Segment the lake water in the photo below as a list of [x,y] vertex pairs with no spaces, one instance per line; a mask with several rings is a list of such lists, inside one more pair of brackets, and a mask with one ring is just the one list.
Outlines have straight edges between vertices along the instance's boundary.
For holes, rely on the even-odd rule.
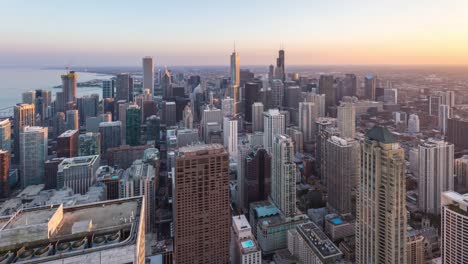
[[[61,91],[61,88],[53,88],[53,87],[61,84],[61,75],[65,73],[65,70],[45,69],[23,68],[0,68],[0,109],[10,107],[22,101],[22,92],[39,89],[50,90],[52,91],[52,96],[54,99],[56,91]],[[109,79],[114,76],[85,72],[77,72],[78,76],[77,82],[83,82],[95,79]],[[97,93],[98,93],[102,99],[102,91],[101,87],[77,87],[77,97]]]

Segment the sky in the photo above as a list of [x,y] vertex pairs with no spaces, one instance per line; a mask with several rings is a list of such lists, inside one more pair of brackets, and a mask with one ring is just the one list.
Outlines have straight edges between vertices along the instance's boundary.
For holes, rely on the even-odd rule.
[[234,48],[234,41],[242,65],[268,65],[274,63],[280,45],[286,50],[286,64],[294,65],[345,64],[350,65],[395,64],[468,64],[468,0],[462,0],[292,0],[197,0],[148,1],[94,0],[66,1],[60,0],[0,0],[0,66],[131,66],[140,65],[142,56],[153,56],[157,65],[229,65],[229,55]]

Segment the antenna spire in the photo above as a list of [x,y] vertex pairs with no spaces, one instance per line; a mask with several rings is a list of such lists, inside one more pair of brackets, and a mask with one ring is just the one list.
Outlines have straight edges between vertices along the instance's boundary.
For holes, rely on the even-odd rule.
[[236,43],[234,39],[234,52],[236,52]]

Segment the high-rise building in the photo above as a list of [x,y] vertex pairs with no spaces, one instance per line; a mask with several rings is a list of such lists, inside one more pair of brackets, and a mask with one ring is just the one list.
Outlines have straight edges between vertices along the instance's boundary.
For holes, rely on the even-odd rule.
[[9,151],[0,149],[0,198],[4,198],[8,197],[10,193],[9,180],[9,170],[10,164]]
[[79,128],[79,114],[78,110],[67,110],[66,113],[66,128],[69,130],[78,130]]
[[343,87],[344,89],[341,94],[341,97],[346,96],[357,96],[357,78],[355,74],[345,74],[344,83]]
[[208,129],[208,126],[216,126],[220,128],[221,128],[223,120],[223,116],[221,110],[211,106],[212,107],[208,106],[202,111],[201,125],[203,140],[207,143],[209,138],[210,129]]
[[419,146],[419,170],[418,174],[419,178],[418,185],[418,189],[419,193],[418,198],[419,208],[425,213],[429,213],[437,215],[440,213],[440,196],[442,192],[454,189],[454,145],[439,139],[429,139]]
[[103,93],[102,91],[103,97],[103,99],[110,98],[114,98],[115,94],[115,87],[116,81],[113,79],[109,79],[111,80],[103,80],[102,83]]
[[234,110],[234,99],[230,97],[225,97],[227,98],[222,99],[222,108],[223,116],[233,116],[235,115]]
[[31,185],[40,184],[44,183],[44,163],[47,159],[48,147],[48,131],[46,127],[34,127],[26,126],[20,134],[19,136],[20,146],[20,173],[22,186],[25,187]]
[[137,105],[130,105],[127,110],[126,115],[126,144],[131,146],[135,146],[140,145],[141,129],[140,127],[141,123],[141,111],[139,106]]
[[35,104],[36,100],[36,91],[34,90],[30,90],[32,91],[27,91],[22,93],[22,103],[27,104]]
[[148,56],[142,59],[143,69],[143,89],[148,89],[150,90],[150,94],[153,94],[154,86],[154,67],[153,58]]
[[326,113],[327,113],[331,112],[329,108],[336,105],[336,91],[334,87],[334,79],[333,75],[321,75],[319,81],[319,93],[321,94],[325,94],[325,109]]
[[[231,221],[229,199],[229,157],[222,145],[216,144],[198,145],[179,148],[176,158],[176,163],[173,194],[174,200],[173,208],[174,222],[174,259],[177,264],[200,263],[229,264],[229,248],[230,226]],[[199,242],[201,241],[209,241],[209,245]]]
[[70,102],[76,102],[77,94],[77,75],[74,71],[70,71],[69,73],[61,75],[62,82],[63,104],[65,106]]
[[121,126],[122,126],[120,121],[115,121],[113,122],[101,122],[99,125],[99,132],[101,135],[101,149],[102,153],[106,152],[108,148],[112,148],[117,147],[121,145]]
[[0,120],[0,149],[8,151],[11,151],[11,124],[9,119],[3,119],[5,120]]
[[407,224],[405,166],[404,150],[399,145],[390,132],[384,127],[375,126],[367,132],[361,144],[361,171],[358,183],[357,193],[356,228],[356,263],[360,264],[369,263],[405,263],[407,259],[406,247],[407,233],[406,235]]
[[244,172],[243,187],[243,208],[249,208],[249,203],[260,201],[267,200],[271,193],[271,156],[265,149],[260,146],[250,148],[244,156],[245,162]]
[[356,129],[355,126],[356,120],[356,116],[355,109],[352,103],[342,103],[341,105],[337,107],[337,118],[338,128],[340,132],[341,137],[346,138],[355,138],[355,133]]
[[164,101],[162,107],[162,121],[167,127],[174,126],[175,126],[177,122],[176,117],[176,106],[175,102],[171,101]]
[[234,118],[230,117],[224,117],[223,120],[223,130],[224,146],[228,152],[230,156],[236,157],[237,153],[238,131],[238,120]]
[[250,225],[245,215],[232,216],[232,238],[233,252],[232,257],[233,263],[240,264],[261,264],[262,262],[261,251],[254,236]]
[[339,136],[339,132],[336,126],[336,118],[331,118],[322,117],[317,119],[316,123],[317,129],[316,138],[315,143],[316,141],[315,150],[315,170],[320,178],[323,185],[327,186],[327,172],[326,174],[327,166],[327,161],[326,157],[327,149],[328,143],[327,145],[327,140],[333,136]]
[[185,128],[188,129],[193,129],[193,119],[194,121],[193,115],[192,108],[190,104],[187,104],[184,109],[183,114],[183,123]]
[[317,105],[318,115],[320,117],[324,117],[326,116],[325,101],[325,94],[306,93],[304,97],[304,101],[307,102],[311,102],[316,104]]
[[462,195],[453,191],[448,191],[443,193],[442,192],[441,205],[442,209],[441,216],[441,239],[442,243],[441,247],[442,263],[458,263],[456,264],[468,263],[468,245],[466,242],[468,235],[468,195],[466,194]]
[[265,148],[270,154],[271,152],[274,139],[277,134],[285,134],[285,116],[281,114],[278,109],[271,109],[263,113],[264,121],[264,140],[263,140]]
[[276,63],[276,71],[275,76],[276,74],[276,79],[280,79],[283,83],[284,82],[286,81],[285,64],[285,52],[282,48],[278,53],[278,57]]
[[462,187],[468,188],[468,155],[465,155],[460,158],[456,159],[455,158],[454,170],[457,180],[459,186],[464,186]]
[[230,68],[231,86],[231,90],[230,94],[234,101],[234,114],[237,114],[239,111],[238,106],[239,108],[240,100],[240,61],[238,53],[234,50],[230,57]]
[[134,86],[133,82],[133,78],[130,74],[126,73],[120,73],[122,74],[117,74],[116,85],[116,100],[124,100],[128,102],[133,101],[133,90]]
[[429,96],[429,115],[432,116],[438,116],[439,107],[442,103],[443,105],[442,99],[443,99],[441,95],[436,94],[434,95]]
[[100,133],[87,132],[87,133],[79,135],[79,149],[78,156],[82,156],[99,155],[101,154],[101,137]]
[[279,108],[283,106],[284,92],[284,85],[281,79],[275,79],[271,81],[272,99],[272,107],[275,108]]
[[360,146],[357,140],[346,138],[342,138],[334,136],[327,140],[326,165],[327,166],[326,173],[328,193],[328,205],[332,208],[340,213],[352,213],[352,191],[356,186],[359,175],[359,156]]
[[57,157],[64,157],[69,158],[73,157],[78,156],[78,150],[79,142],[78,144],[79,131],[77,130],[67,130],[58,137],[57,138]]
[[416,234],[410,234],[409,232],[407,240],[407,264],[425,264],[426,262],[425,251],[424,253],[425,247],[425,238],[423,235],[415,233]]
[[369,100],[374,101],[376,101],[376,95],[377,81],[377,77],[373,75],[366,75],[364,79],[364,97]]
[[438,117],[438,127],[441,132],[445,135],[447,131],[448,125],[448,120],[451,116],[451,110],[449,106],[447,105],[441,104],[440,106],[439,104]]
[[48,190],[57,188],[57,180],[58,168],[59,164],[66,158],[52,158],[54,159],[47,160],[44,164],[44,171],[45,185],[44,189]]
[[419,116],[416,114],[411,114],[409,115],[408,124],[408,132],[411,134],[416,134],[420,132],[420,127]]
[[14,131],[14,144],[13,153],[15,158],[15,162],[18,163],[20,160],[20,134],[26,126],[35,126],[35,104],[18,104],[14,106],[14,119],[13,123]]
[[468,130],[468,119],[458,118],[450,118],[449,120],[448,118],[448,123],[446,136],[447,140],[448,141],[454,144],[457,149],[468,149],[468,138],[466,134]]
[[277,134],[274,138],[271,155],[272,157],[272,168],[271,173],[272,185],[271,196],[273,201],[276,205],[286,217],[292,217],[296,215],[296,175],[297,177],[296,165],[293,160],[294,152],[294,146],[292,140],[288,135],[282,134]]
[[86,95],[77,99],[77,106],[79,114],[79,124],[81,125],[85,125],[85,122],[88,117],[95,117],[98,115],[99,111],[99,94],[93,94],[89,95]]
[[313,141],[314,141],[315,137],[314,138],[316,130],[315,132],[316,127],[315,122],[318,116],[318,111],[317,106],[315,103],[309,102],[300,102],[299,105],[299,128],[302,133],[304,138],[304,142],[309,143]]
[[36,93],[35,108],[36,114],[40,115],[42,121],[43,121],[53,116],[53,114],[50,108],[49,107],[51,104],[52,100],[51,95],[51,91],[45,90],[36,90],[35,93]]
[[262,131],[264,130],[264,123],[263,116],[264,108],[264,104],[260,102],[256,102],[252,104],[252,130],[253,132]]
[[58,166],[57,177],[57,188],[69,187],[76,193],[84,194],[88,191],[89,187],[93,185],[96,181],[96,172],[100,164],[100,160],[99,155],[93,155],[91,156],[83,156],[71,158],[67,158],[62,161]]
[[243,96],[242,101],[245,105],[244,109],[245,119],[248,123],[252,122],[252,105],[256,102],[258,102],[261,97],[262,82],[258,81],[253,81],[245,83]]

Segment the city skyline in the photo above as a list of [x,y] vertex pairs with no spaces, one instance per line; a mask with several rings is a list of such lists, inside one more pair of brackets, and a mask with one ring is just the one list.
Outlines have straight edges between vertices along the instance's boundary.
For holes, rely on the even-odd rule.
[[[152,3],[148,1],[138,1],[131,6],[119,1],[111,3],[92,3],[84,1],[73,7],[73,12],[68,12],[69,4],[53,1],[29,3],[25,6],[19,0],[4,6],[3,23],[10,25],[0,30],[5,40],[0,45],[0,66],[61,66],[65,65],[84,66],[128,66],[139,65],[141,56],[149,55],[154,57],[156,65],[226,65],[235,42],[243,65],[265,65],[274,64],[276,52],[282,46],[286,51],[288,65],[316,65],[320,64],[373,65],[402,64],[406,65],[435,64],[468,65],[468,35],[462,33],[468,26],[468,22],[462,15],[468,4],[461,0],[451,0],[443,3],[432,0],[423,4],[398,0],[391,3],[376,3],[366,0],[348,2],[337,0],[318,3],[300,0],[291,2],[263,1],[249,6],[245,0],[219,5],[211,0],[194,2],[180,1],[176,3]],[[21,19],[14,14],[22,13]]]

